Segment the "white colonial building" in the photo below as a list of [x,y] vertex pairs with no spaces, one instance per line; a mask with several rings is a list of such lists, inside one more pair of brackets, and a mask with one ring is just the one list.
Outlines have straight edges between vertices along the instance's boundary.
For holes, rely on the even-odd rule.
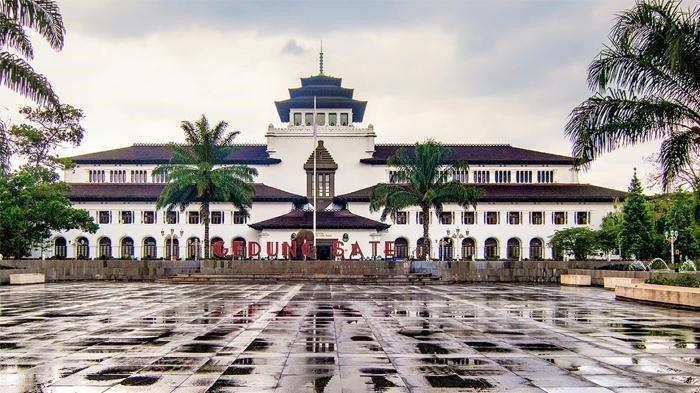
[[[417,207],[400,213],[395,221],[380,222],[379,213],[368,210],[371,187],[380,182],[401,181],[400,176],[386,162],[400,147],[412,148],[412,140],[404,144],[375,144],[376,132],[372,125],[362,127],[367,102],[353,99],[353,90],[341,86],[341,79],[321,74],[301,79],[301,87],[289,89],[290,98],[275,103],[282,126],[268,126],[264,144],[241,144],[227,159],[228,164],[245,164],[257,168],[256,194],[250,216],[246,217],[227,203],[215,203],[211,209],[211,243],[222,240],[229,246],[234,240],[261,245],[260,257],[281,257],[281,244],[299,229],[312,227],[311,199],[314,191],[318,200],[318,253],[320,258],[329,258],[331,242],[341,241],[348,257],[355,242],[361,247],[363,257],[384,256],[387,248],[398,258],[414,256],[422,238],[422,217]],[[613,210],[613,201],[625,197],[623,192],[578,182],[578,173],[572,158],[504,145],[484,145],[449,143],[453,160],[468,162],[470,171],[454,174],[454,179],[483,188],[483,193],[475,210],[447,205],[441,216],[430,216],[434,258],[455,259],[550,259],[556,254],[547,245],[548,239],[556,230],[574,226],[598,227],[605,215]],[[163,144],[136,144],[131,146],[72,157],[76,165],[65,173],[65,181],[71,185],[70,197],[76,207],[88,210],[100,227],[98,233],[90,234],[74,230],[55,234],[53,251],[46,256],[72,258],[165,258],[195,258],[202,254],[203,225],[198,206],[194,204],[184,212],[168,212],[155,209],[155,202],[163,187],[164,178],[151,174],[157,165],[168,162],[170,155]],[[312,180],[314,140],[312,123],[314,96],[317,101],[317,188]]]

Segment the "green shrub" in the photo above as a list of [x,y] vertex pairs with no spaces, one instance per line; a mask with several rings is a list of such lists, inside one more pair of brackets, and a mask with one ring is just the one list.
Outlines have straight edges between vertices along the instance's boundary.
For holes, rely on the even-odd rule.
[[695,275],[691,274],[680,274],[673,278],[661,276],[653,276],[644,281],[646,283],[651,284],[664,285],[700,288],[700,280]]

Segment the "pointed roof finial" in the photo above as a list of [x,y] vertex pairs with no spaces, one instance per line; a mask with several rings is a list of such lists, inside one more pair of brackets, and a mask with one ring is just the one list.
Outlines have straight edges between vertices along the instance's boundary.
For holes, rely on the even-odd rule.
[[319,62],[320,68],[320,75],[323,75],[323,54],[322,41],[321,39],[320,52]]

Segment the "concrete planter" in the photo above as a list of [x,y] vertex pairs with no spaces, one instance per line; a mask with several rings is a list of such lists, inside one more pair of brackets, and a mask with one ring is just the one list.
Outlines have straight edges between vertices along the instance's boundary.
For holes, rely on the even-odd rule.
[[604,288],[607,289],[613,290],[619,285],[639,284],[644,283],[644,279],[639,278],[625,277],[604,277]]
[[591,276],[587,275],[563,274],[560,277],[560,281],[561,285],[580,286],[591,286]]
[[616,286],[615,290],[615,294],[617,298],[641,301],[686,308],[700,309],[700,288],[694,288],[648,284],[625,284]]
[[10,285],[21,285],[32,284],[45,283],[45,275],[42,273],[18,273],[10,275],[9,280]]

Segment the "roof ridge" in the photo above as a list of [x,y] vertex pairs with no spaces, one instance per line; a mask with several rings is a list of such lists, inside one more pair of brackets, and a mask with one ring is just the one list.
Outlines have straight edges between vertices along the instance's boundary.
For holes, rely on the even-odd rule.
[[[476,143],[473,144],[467,143],[462,144],[458,143],[441,143],[442,146],[448,146],[446,147],[455,146],[463,146],[486,147],[515,147],[510,144],[498,144],[480,143],[482,144]],[[417,142],[415,143],[376,143],[375,146],[408,146],[406,147],[414,146]]]
[[[153,143],[143,142],[137,142],[139,143],[134,143],[130,146],[126,146],[122,148],[125,148],[138,146],[153,147],[161,147],[171,143],[171,142],[158,143],[154,142]],[[267,146],[267,143],[255,142],[245,142],[241,143],[234,143],[233,146]],[[175,143],[178,145],[186,145],[188,144],[182,143]]]

